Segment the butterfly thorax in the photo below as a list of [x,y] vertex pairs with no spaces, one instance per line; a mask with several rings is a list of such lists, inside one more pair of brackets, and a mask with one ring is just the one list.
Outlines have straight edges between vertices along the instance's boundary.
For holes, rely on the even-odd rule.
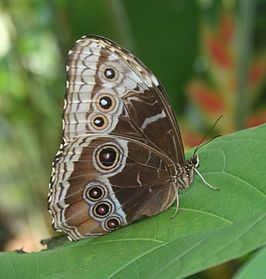
[[190,159],[186,160],[184,165],[177,163],[176,170],[177,170],[175,175],[174,178],[175,182],[177,185],[178,190],[183,190],[189,187],[192,182],[193,182],[195,171],[199,166],[199,158],[197,154],[193,154],[193,155]]

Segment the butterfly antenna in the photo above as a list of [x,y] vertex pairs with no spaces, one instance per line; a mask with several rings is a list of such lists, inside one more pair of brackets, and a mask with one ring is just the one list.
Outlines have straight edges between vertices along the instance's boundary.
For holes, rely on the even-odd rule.
[[222,135],[217,135],[207,141],[196,147],[196,148],[193,153],[194,156],[195,154],[199,149],[200,148],[204,146],[212,141],[217,138],[221,136]]
[[216,138],[222,135],[217,135],[215,136],[211,139],[206,142],[204,142],[207,137],[208,137],[211,132],[215,127],[219,121],[223,116],[222,114],[215,122],[206,134],[201,140],[199,144],[196,147],[193,153],[193,157],[199,149],[200,148],[205,145],[207,144]]

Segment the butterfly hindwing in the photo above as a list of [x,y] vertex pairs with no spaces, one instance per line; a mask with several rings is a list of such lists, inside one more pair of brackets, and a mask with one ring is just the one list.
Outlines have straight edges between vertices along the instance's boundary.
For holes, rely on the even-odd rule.
[[87,135],[75,137],[64,146],[54,162],[54,172],[50,190],[54,193],[50,196],[49,209],[54,217],[54,228],[68,233],[71,239],[76,240],[91,235],[98,235],[106,233],[118,227],[127,225],[145,216],[151,216],[164,210],[172,204],[176,197],[175,187],[169,176],[169,160],[155,150],[146,145],[134,140],[119,137]]

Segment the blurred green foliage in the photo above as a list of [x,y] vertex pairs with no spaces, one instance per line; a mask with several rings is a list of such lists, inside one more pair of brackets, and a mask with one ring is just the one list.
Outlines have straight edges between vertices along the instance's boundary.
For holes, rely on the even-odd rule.
[[[192,77],[199,76],[207,80],[201,61],[200,48],[202,44],[199,29],[203,21],[209,18],[216,24],[222,9],[229,10],[237,20],[241,16],[240,12],[241,1],[231,0],[190,0],[170,0],[166,2],[161,0],[146,1],[118,0],[78,0],[74,1],[60,0],[29,0],[25,1],[3,0],[0,4],[0,180],[0,248],[10,248],[8,238],[18,239],[17,248],[24,246],[30,249],[37,249],[39,239],[48,237],[50,229],[50,220],[46,208],[46,198],[51,168],[51,163],[59,145],[61,134],[61,118],[65,88],[65,58],[68,50],[76,39],[87,34],[96,34],[105,36],[126,47],[140,58],[155,74],[166,88],[176,113],[181,120],[185,114],[192,122],[199,123],[198,114],[191,109],[185,94],[187,84]],[[250,23],[250,48],[252,55],[265,52],[266,0],[256,0],[252,8]],[[260,103],[266,103],[265,94],[261,94]],[[260,88],[261,92],[265,92],[265,83]],[[185,120],[183,125],[190,125]]]

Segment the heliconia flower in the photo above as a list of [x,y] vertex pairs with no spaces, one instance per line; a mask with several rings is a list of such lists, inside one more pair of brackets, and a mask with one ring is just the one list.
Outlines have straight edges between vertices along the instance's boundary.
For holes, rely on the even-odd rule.
[[207,49],[210,56],[214,63],[219,65],[220,67],[228,69],[232,68],[233,62],[232,56],[229,50],[227,45],[223,42],[217,38],[209,37],[206,41]]
[[223,108],[224,110],[223,100],[219,95],[219,93],[212,89],[197,81],[192,81],[188,86],[187,91],[192,100],[205,112],[213,116],[218,117],[216,116],[222,114]]
[[[192,78],[188,83],[186,92],[191,101],[190,109],[201,113],[202,122],[205,122],[206,128],[209,124],[209,120],[215,120],[222,114],[226,116],[228,121],[225,128],[219,128],[222,132],[234,131],[236,126],[234,117],[237,113],[236,111],[238,98],[235,96],[238,90],[238,82],[237,75],[239,68],[237,67],[238,57],[236,46],[236,15],[224,10],[221,15],[220,19],[215,26],[211,26],[212,23],[205,19],[202,22],[202,26],[200,35],[202,44],[201,47],[202,52],[200,56],[205,55],[208,61],[208,66],[204,75],[204,80]],[[247,79],[247,92],[255,95],[250,98],[251,106],[255,106],[256,102],[266,78],[266,57],[265,52],[260,54],[256,54],[256,58],[252,57],[246,57],[250,58]],[[266,108],[260,109],[250,114],[246,122],[246,127],[253,127],[266,122]],[[184,133],[184,141],[191,147],[196,145],[200,139],[197,135],[197,131],[193,132],[191,130]],[[205,78],[207,76],[208,83]]]

